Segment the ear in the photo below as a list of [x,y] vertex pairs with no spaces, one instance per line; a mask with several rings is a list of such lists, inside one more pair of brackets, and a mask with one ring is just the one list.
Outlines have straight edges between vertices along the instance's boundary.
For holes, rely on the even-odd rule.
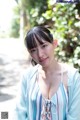
[[58,45],[58,40],[56,39],[54,39],[53,42],[54,47],[57,47]]

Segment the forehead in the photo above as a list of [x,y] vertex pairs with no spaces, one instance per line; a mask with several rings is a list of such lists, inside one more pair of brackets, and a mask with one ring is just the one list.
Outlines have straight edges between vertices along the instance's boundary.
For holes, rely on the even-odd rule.
[[35,39],[34,42],[35,45],[32,47],[34,48],[47,43],[49,42],[45,41],[42,39],[40,41]]
[[29,50],[34,48],[38,46],[39,45],[41,45],[47,43],[47,41],[43,38],[37,35],[33,35],[29,37],[31,38],[28,40],[28,48]]
[[42,39],[38,40],[35,39],[34,41],[36,44],[37,45],[41,45],[47,43],[48,43],[48,42]]

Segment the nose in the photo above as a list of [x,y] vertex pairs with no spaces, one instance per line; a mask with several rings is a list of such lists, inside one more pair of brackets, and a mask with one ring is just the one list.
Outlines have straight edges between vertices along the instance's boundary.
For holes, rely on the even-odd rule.
[[43,56],[43,48],[42,50],[39,46],[38,49],[38,56],[40,60]]

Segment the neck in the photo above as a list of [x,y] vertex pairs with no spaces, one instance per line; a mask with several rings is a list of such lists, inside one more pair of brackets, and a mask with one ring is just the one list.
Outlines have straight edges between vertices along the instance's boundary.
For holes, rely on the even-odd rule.
[[55,60],[49,67],[43,68],[43,72],[44,71],[46,75],[50,75],[55,74],[60,72],[61,68],[60,64]]

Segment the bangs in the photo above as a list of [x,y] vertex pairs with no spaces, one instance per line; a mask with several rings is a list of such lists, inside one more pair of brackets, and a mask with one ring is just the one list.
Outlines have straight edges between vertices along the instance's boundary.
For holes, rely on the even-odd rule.
[[39,28],[35,28],[28,32],[26,38],[25,39],[25,43],[28,49],[29,50],[30,50],[37,47],[37,41],[40,45],[44,44],[45,41],[52,43],[53,42],[53,38],[49,31],[45,29],[42,29],[41,27]]
[[[44,44],[43,39],[44,41],[47,41],[47,40],[45,40],[45,38],[42,37],[41,35],[38,34],[36,35],[36,34],[31,34],[31,35],[27,36],[27,41],[26,41],[27,43],[26,44],[29,51],[29,50],[37,47],[37,42],[41,45]],[[36,41],[38,41],[36,42]]]
[[52,39],[47,35],[48,34],[43,31],[39,31],[36,36],[37,39],[40,44],[41,44],[45,43],[42,41],[46,41],[51,43],[53,39]]
[[37,45],[35,38],[35,35],[33,34],[29,34],[31,35],[28,35],[26,39],[28,39],[26,41],[26,45],[28,49],[29,50],[34,48],[38,46]]

